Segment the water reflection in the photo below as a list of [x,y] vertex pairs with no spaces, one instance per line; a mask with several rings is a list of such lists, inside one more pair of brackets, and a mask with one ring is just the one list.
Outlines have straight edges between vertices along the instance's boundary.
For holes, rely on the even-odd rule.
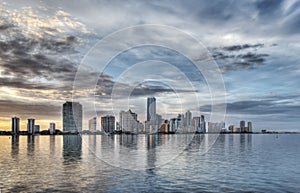
[[11,156],[14,157],[18,155],[19,153],[19,137],[18,135],[15,135],[11,136]]
[[49,147],[50,150],[50,154],[51,156],[55,155],[55,136],[53,135],[48,136],[50,137],[50,144],[49,142],[50,148]]
[[133,149],[137,149],[138,143],[138,135],[118,135],[114,138],[117,139],[119,142],[119,144],[125,146],[127,148]]
[[65,163],[71,162],[73,161],[77,161],[81,159],[82,151],[82,137],[78,135],[64,135],[63,138],[63,156]]
[[96,150],[97,140],[97,136],[95,135],[89,135],[88,137],[88,141],[89,153],[91,154],[95,154]]
[[35,140],[34,135],[28,135],[27,138],[27,154],[30,156],[34,156],[35,144]]

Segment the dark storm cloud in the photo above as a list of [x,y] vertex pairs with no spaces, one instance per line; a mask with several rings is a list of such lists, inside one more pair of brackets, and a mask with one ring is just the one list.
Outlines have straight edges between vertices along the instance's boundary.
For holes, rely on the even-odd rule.
[[265,46],[261,43],[257,43],[259,44],[246,44],[227,46],[220,48],[211,48],[212,56],[217,62],[222,70],[222,72],[234,71],[242,69],[255,69],[259,67],[259,65],[265,64],[266,60],[267,59],[269,55],[267,54],[259,53],[259,49]]
[[[112,77],[107,75],[101,75],[97,83],[95,95],[101,98],[110,98],[114,87],[117,83],[118,87],[116,87],[122,89],[117,91],[117,94],[120,94],[121,96],[117,96],[122,98],[122,94],[127,93],[128,89],[132,88],[131,86],[123,83],[118,83],[112,80]],[[146,84],[142,83],[144,84],[140,84],[134,88],[130,94],[132,96],[154,96],[160,93],[170,93],[174,92],[181,93],[198,92],[194,90],[190,90],[178,89],[174,90],[160,85],[156,85]]]
[[0,44],[0,55],[1,59],[0,63],[3,70],[2,74],[13,76],[18,79],[23,78],[25,83],[28,78],[40,77],[38,78],[45,78],[49,80],[53,79],[57,79],[60,81],[68,81],[75,76],[76,68],[77,64],[72,61],[63,55],[67,56],[76,53],[74,47],[77,43],[77,38],[73,36],[68,36],[64,39],[60,40],[36,39],[38,40],[22,37],[17,37],[11,40],[5,42],[1,41]]
[[[300,105],[296,105],[289,99],[293,98],[299,101],[299,96],[290,96],[286,97],[277,97],[267,98],[259,100],[252,100],[238,101],[231,103],[227,103],[226,106],[227,106],[226,111],[229,114],[238,114],[259,115],[276,115],[276,116],[284,114],[287,115],[291,115],[298,114],[299,116],[300,110]],[[210,112],[211,110],[211,105],[205,105],[200,107],[200,110],[204,112]]]
[[251,48],[261,48],[265,45],[263,44],[253,44],[255,45],[248,44],[245,44],[241,45],[235,45],[223,47],[224,50],[227,51],[237,51],[246,49]]
[[33,104],[29,102],[14,101],[8,100],[0,100],[0,111],[2,116],[9,117],[16,115],[18,116],[25,117],[33,116],[41,118],[50,118],[59,116],[61,110],[61,106],[57,106],[47,103],[37,103]]

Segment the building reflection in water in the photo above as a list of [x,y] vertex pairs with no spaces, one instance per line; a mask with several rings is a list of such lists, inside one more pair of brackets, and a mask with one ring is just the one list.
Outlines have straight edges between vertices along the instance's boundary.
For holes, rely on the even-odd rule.
[[158,142],[158,135],[148,135],[146,136],[147,148],[147,166],[148,170],[146,170],[150,173],[154,173],[153,169],[155,168],[156,156],[156,151],[155,147],[157,146]]
[[119,138],[118,141],[119,139],[119,144],[126,147],[127,148],[133,149],[137,149],[138,141],[138,135],[119,135],[115,137]]
[[17,135],[12,135],[11,138],[11,156],[14,157],[18,155],[19,153],[19,136]]
[[34,135],[28,135],[27,138],[27,153],[29,156],[33,156],[34,154],[35,144],[35,140]]
[[192,139],[190,143],[188,144],[187,149],[188,150],[195,151],[193,150],[198,151],[199,151],[202,143],[203,143],[204,139],[204,134],[195,134]]
[[78,135],[64,135],[63,138],[63,157],[65,162],[68,162],[77,161],[81,159],[82,151],[82,137]]
[[49,145],[50,143],[50,148],[49,148],[50,150],[50,154],[51,156],[55,155],[55,135],[50,135],[49,138],[50,136],[50,141]]
[[97,138],[97,136],[95,135],[89,135],[88,138],[88,142],[89,154],[95,154],[96,152]]

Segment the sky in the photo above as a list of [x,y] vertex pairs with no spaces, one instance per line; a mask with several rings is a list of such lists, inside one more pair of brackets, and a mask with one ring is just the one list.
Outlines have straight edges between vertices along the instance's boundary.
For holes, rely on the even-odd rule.
[[[87,120],[93,116],[93,110],[99,116],[109,114],[118,115],[118,111],[131,109],[138,114],[140,120],[145,121],[146,98],[152,96],[157,97],[157,112],[165,118],[171,118],[190,109],[194,115],[206,114],[208,121],[213,109],[222,109],[225,105],[226,113],[220,111],[226,124],[238,125],[240,120],[252,121],[254,130],[300,131],[300,11],[300,0],[288,0],[210,1],[195,0],[185,1],[113,1],[90,0],[62,1],[5,0],[0,2],[0,130],[10,130],[12,116],[21,117],[21,130],[26,130],[26,119],[33,117],[42,129],[48,129],[50,122],[55,122],[58,128],[62,128],[61,121],[62,104],[66,101],[82,101],[84,112],[84,128],[87,128]],[[189,37],[195,38],[201,47],[199,56],[205,55],[207,61],[200,59],[202,71],[197,69],[194,64],[197,60],[192,53],[198,51]],[[129,47],[136,42],[142,42],[147,39],[147,45]],[[162,30],[155,34],[155,30],[161,28],[155,26],[165,26],[168,30]],[[169,46],[159,46],[159,42],[167,41]],[[107,62],[107,56],[118,53]],[[137,26],[142,26],[142,30],[133,30]],[[209,75],[210,70],[220,74]],[[212,102],[212,94],[217,98]],[[212,85],[213,80],[220,82]],[[150,24],[155,29],[147,28]],[[105,66],[100,73],[98,69]],[[96,81],[92,86],[90,81]]]

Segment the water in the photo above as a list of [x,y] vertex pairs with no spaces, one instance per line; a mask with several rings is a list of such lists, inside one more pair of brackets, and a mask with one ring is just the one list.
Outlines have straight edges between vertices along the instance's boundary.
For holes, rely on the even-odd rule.
[[[173,135],[147,136],[143,135],[135,136],[99,136],[38,136],[32,137],[22,136],[18,137],[0,136],[0,191],[5,192],[132,192],[300,192],[300,135],[296,135],[248,134],[243,135],[231,134],[217,136],[216,141],[210,139],[210,135]],[[214,142],[211,148],[209,141]]]

